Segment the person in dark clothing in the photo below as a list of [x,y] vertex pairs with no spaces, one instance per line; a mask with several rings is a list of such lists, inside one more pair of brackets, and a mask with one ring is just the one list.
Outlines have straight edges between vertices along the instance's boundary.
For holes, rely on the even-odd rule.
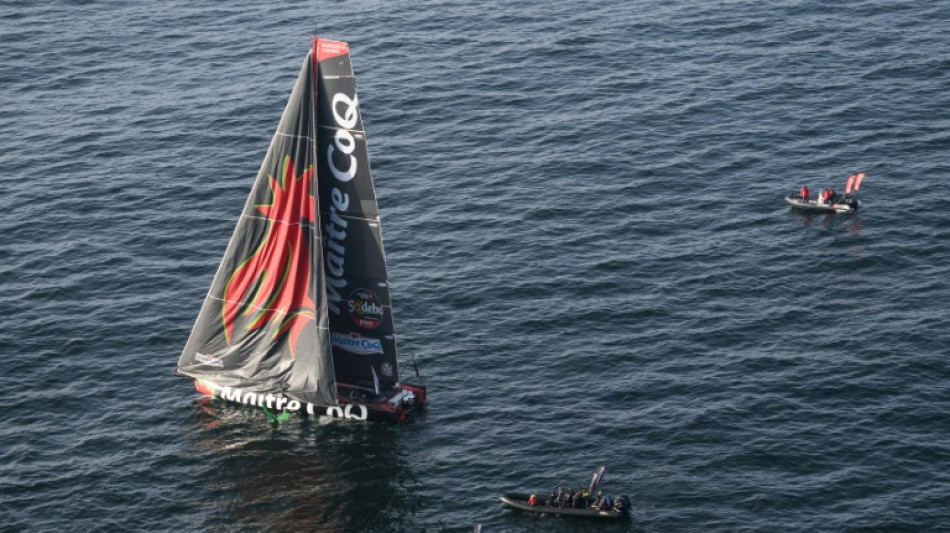
[[573,489],[569,489],[567,493],[565,494],[560,507],[571,507],[573,503],[574,493]]
[[597,495],[590,507],[597,509],[601,509],[604,504],[604,500],[602,491],[598,491]]

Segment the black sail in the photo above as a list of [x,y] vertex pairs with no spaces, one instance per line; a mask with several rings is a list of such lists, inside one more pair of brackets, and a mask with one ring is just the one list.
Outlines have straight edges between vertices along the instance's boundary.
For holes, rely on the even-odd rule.
[[178,372],[220,386],[283,396],[303,402],[336,406],[337,400],[327,312],[326,286],[323,271],[323,246],[317,224],[315,155],[316,151],[314,117],[315,62],[312,49],[304,64],[235,230],[178,364]]
[[320,221],[324,242],[327,305],[334,368],[338,381],[362,386],[386,388],[397,383],[396,351],[390,290],[376,200],[348,45],[344,43],[320,39],[315,44],[318,63],[317,94],[317,163]]

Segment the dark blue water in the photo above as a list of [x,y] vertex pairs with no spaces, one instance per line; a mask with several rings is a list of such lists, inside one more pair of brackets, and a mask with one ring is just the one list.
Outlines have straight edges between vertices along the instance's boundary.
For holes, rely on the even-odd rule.
[[[950,531],[950,367],[948,161],[950,150],[950,6],[941,2],[552,2],[261,2],[6,2],[0,12],[0,273],[0,398],[6,410],[0,433],[0,530],[469,531],[479,523],[485,531]],[[401,349],[416,355],[431,391],[431,406],[422,422],[398,428],[295,418],[275,428],[262,412],[203,401],[173,370],[315,31],[350,43],[380,202]],[[605,489],[631,496],[630,521],[603,525],[507,511],[497,502],[500,492],[580,483],[598,464],[608,464]],[[842,188],[847,175],[864,170],[863,209],[851,217],[791,213],[781,197],[804,184]]]

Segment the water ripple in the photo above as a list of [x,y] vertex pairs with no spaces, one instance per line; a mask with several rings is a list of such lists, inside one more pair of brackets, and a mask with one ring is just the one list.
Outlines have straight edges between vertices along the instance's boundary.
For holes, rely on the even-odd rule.
[[[215,529],[375,531],[470,530],[476,522],[491,531],[574,531],[579,523],[501,510],[496,495],[512,488],[542,490],[583,481],[596,464],[609,464],[606,489],[631,494],[632,520],[602,526],[611,531],[804,531],[825,530],[938,531],[946,528],[945,503],[950,494],[946,383],[948,232],[945,155],[949,144],[946,6],[861,0],[844,6],[800,2],[632,5],[613,3],[438,1],[424,6],[366,1],[310,7],[280,1],[252,7],[226,2],[211,7],[170,0],[146,7],[117,2],[47,5],[13,0],[0,16],[5,55],[0,119],[3,246],[0,345],[6,365],[0,381],[10,420],[0,432],[0,529]],[[275,429],[262,413],[201,400],[171,372],[224,249],[314,30],[351,43],[384,227],[401,349],[415,354],[431,386],[431,407],[421,423],[396,429],[297,418]],[[845,176],[867,171],[859,215],[819,216],[789,212],[781,197],[802,185],[843,187]]]

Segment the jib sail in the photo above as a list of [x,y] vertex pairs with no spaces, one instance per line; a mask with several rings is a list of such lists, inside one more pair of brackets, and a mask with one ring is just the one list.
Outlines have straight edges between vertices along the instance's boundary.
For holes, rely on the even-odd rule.
[[324,248],[318,228],[315,117],[314,94],[316,66],[312,50],[304,64],[235,230],[178,364],[179,373],[222,386],[283,395],[304,402],[326,405],[337,405],[336,391],[327,315],[326,286],[322,268]]

